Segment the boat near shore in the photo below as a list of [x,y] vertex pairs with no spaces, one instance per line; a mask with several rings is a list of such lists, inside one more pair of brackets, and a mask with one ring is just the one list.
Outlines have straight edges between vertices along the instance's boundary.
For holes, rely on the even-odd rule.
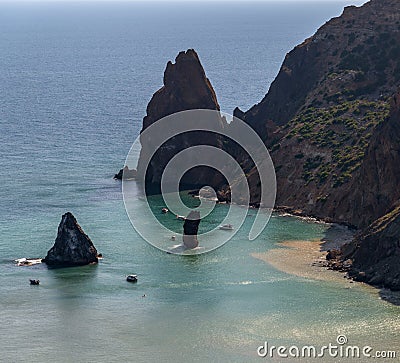
[[232,231],[234,228],[232,224],[226,224],[222,225],[218,228],[221,230],[225,230]]

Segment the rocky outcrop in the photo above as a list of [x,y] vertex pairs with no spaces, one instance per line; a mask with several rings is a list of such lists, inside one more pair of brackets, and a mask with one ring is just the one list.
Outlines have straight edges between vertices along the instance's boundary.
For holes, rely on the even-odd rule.
[[342,262],[351,260],[352,263],[349,269],[349,275],[358,281],[366,282],[376,286],[389,288],[393,290],[400,290],[400,206],[399,206],[372,224],[352,242],[342,248],[342,254],[341,258]]
[[183,230],[183,244],[186,248],[191,249],[197,247],[199,243],[197,237],[199,225],[201,220],[200,217],[200,212],[196,211],[191,211],[184,221]]
[[400,20],[400,3],[396,0],[372,0],[360,7],[350,6],[345,8],[342,15],[327,22],[311,37],[307,39],[287,54],[278,74],[265,97],[261,101],[246,112],[236,109],[236,116],[243,119],[255,128],[265,140],[271,139],[271,135],[265,132],[270,119],[278,126],[285,125],[299,112],[309,107],[322,107],[343,100],[351,100],[360,96],[375,100],[382,95],[389,95],[395,91],[399,81],[398,62],[396,58],[400,53],[398,24]]
[[[277,206],[330,221],[345,223],[362,229],[388,210],[397,198],[396,192],[390,193],[393,185],[388,177],[397,180],[396,132],[392,130],[394,123],[388,124],[390,105],[389,98],[395,93],[400,81],[400,57],[394,54],[400,54],[400,2],[393,0],[373,0],[360,7],[347,7],[341,16],[328,21],[315,34],[287,54],[279,73],[263,100],[246,112],[235,109],[235,115],[254,127],[269,148],[276,169],[277,185]],[[388,157],[376,175],[371,167],[384,157]],[[260,190],[257,183],[251,183],[251,194],[253,201]],[[390,139],[385,137],[391,132]],[[384,173],[384,169],[393,171]]]
[[97,251],[89,237],[85,234],[73,215],[69,212],[68,212],[62,216],[62,219],[58,228],[58,233],[53,247],[48,251],[47,256],[43,260],[48,266],[57,267],[80,266],[98,262],[98,255]]
[[121,170],[116,174],[114,175],[114,179],[118,180],[127,179],[135,179],[137,176],[137,171],[134,169],[129,169],[126,165],[123,169],[119,169]]
[[[328,257],[333,267],[349,271],[355,279],[399,290],[399,268],[400,212],[398,207],[400,199],[400,94],[395,92],[400,83],[400,3],[396,0],[372,0],[360,7],[351,6],[346,8],[341,16],[326,23],[311,37],[298,46],[287,55],[278,75],[263,100],[246,112],[236,109],[235,115],[250,124],[259,134],[269,148],[275,165],[277,178],[277,206],[299,214],[310,215],[329,221],[345,223],[365,230],[357,238],[339,251],[329,252]],[[258,183],[251,183],[251,193],[254,198],[259,192]]]
[[[220,110],[214,90],[206,76],[197,54],[192,48],[184,52],[180,52],[176,58],[174,63],[168,62],[164,75],[164,86],[154,94],[147,107],[147,114],[144,118],[141,136],[141,150],[137,168],[138,174],[141,179],[145,174],[145,184],[148,191],[158,192],[162,174],[167,163],[182,150],[195,145],[208,145],[221,147],[222,143],[218,135],[203,131],[183,133],[166,142],[158,149],[148,165],[144,160],[147,160],[146,155],[150,155],[153,149],[154,137],[147,137],[143,132],[151,125],[164,117],[181,111],[199,109]],[[216,186],[221,183],[221,178],[211,169],[207,167],[196,167],[188,172],[181,181],[182,185],[186,185],[188,188],[199,187],[206,185]],[[215,121],[221,129],[224,125],[221,117]]]
[[220,110],[215,92],[200,62],[199,57],[194,49],[190,49],[185,52],[183,51],[178,54],[174,63],[168,62],[164,73],[163,86],[152,97],[147,107],[147,113],[143,120],[143,124],[142,131],[155,122],[164,117],[180,111],[195,109],[201,109]]

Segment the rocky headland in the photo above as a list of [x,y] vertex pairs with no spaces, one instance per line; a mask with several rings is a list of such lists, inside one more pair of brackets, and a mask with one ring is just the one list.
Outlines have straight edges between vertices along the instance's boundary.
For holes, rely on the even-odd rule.
[[[400,232],[397,216],[400,197],[398,186],[400,181],[400,95],[397,91],[400,81],[400,3],[396,0],[371,0],[360,7],[351,6],[345,8],[342,15],[327,22],[313,35],[287,54],[278,74],[264,98],[246,112],[236,108],[234,114],[256,130],[268,148],[275,166],[277,181],[277,194],[276,207],[291,212],[349,225],[361,230],[356,239],[336,253],[334,258],[339,264],[345,262],[350,275],[363,277],[364,281],[393,289],[399,289],[398,261]],[[164,86],[154,94],[147,108],[142,131],[165,116],[184,110],[199,109],[219,110],[219,106],[213,89],[195,51],[191,49],[178,55],[174,64],[169,61],[164,76]],[[260,193],[259,173],[237,145],[225,141],[216,135],[196,132],[182,135],[167,142],[152,159],[146,171],[139,158],[138,175],[146,173],[146,187],[158,186],[165,164],[180,150],[198,144],[207,144],[225,149],[238,160],[246,174],[252,202],[256,206]],[[214,171],[199,168],[186,175],[183,183],[189,187],[208,185],[217,187],[219,198],[229,201],[229,188]],[[152,142],[141,138],[143,156]],[[221,127],[232,127],[221,120]]]
[[[397,91],[400,81],[400,2],[393,0],[372,0],[360,7],[347,7],[341,16],[328,21],[311,37],[288,53],[276,78],[263,100],[246,112],[236,109],[235,115],[242,118],[258,132],[268,147],[275,165],[277,178],[277,207],[297,214],[313,216],[327,221],[342,223],[358,228],[361,232],[355,240],[339,250],[333,259],[337,268],[348,270],[350,276],[368,283],[393,289],[400,289],[399,271],[400,229],[395,216],[400,199],[399,185],[400,177],[400,95]],[[258,194],[258,186],[248,178],[252,194]]]

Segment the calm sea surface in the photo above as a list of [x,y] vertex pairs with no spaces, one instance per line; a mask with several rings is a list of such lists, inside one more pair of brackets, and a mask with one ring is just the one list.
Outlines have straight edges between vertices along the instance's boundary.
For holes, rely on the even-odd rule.
[[[40,362],[87,362],[97,360],[107,362],[257,362],[256,348],[266,340],[275,344],[333,344],[339,333],[346,334],[351,342],[358,342],[380,348],[398,348],[400,324],[399,308],[381,300],[370,289],[329,282],[319,282],[288,275],[250,256],[275,247],[277,242],[323,237],[328,226],[288,217],[274,217],[259,239],[250,242],[246,238],[252,217],[228,244],[208,254],[186,258],[166,254],[150,246],[135,233],[125,212],[120,184],[111,177],[122,165],[132,142],[139,132],[150,96],[162,85],[162,76],[167,61],[174,58],[180,50],[195,48],[216,91],[222,110],[229,113],[237,106],[246,109],[263,97],[287,52],[312,33],[329,18],[340,14],[344,2],[299,2],[266,3],[69,3],[0,3],[0,153],[1,157],[0,192],[0,361],[13,362],[29,359]],[[71,210],[104,258],[98,266],[53,270],[41,265],[28,268],[15,266],[12,260],[22,257],[43,257],[54,241],[61,214]],[[140,282],[134,285],[125,282],[125,274],[138,273]],[[28,278],[41,279],[40,287],[29,286]],[[220,205],[215,215],[225,215],[227,206]]]

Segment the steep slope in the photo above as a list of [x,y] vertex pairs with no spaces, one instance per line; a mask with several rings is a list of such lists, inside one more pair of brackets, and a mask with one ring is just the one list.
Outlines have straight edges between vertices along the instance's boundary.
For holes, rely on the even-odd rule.
[[[243,119],[257,130],[269,148],[276,168],[278,193],[277,205],[318,217],[350,224],[359,227],[364,227],[379,216],[378,210],[366,217],[361,213],[353,213],[354,181],[371,142],[371,138],[389,118],[390,99],[400,82],[400,2],[393,0],[372,0],[361,7],[347,7],[341,16],[328,21],[314,35],[288,53],[278,75],[263,100],[244,113],[236,108],[235,115]],[[252,194],[258,194],[258,185],[252,184]],[[348,196],[349,202],[345,203],[342,196]],[[373,189],[372,185],[366,184],[366,189]],[[385,209],[391,202],[387,201]],[[373,178],[368,181],[374,183]]]
[[343,253],[342,260],[351,260],[352,262],[349,273],[355,280],[361,281],[395,290],[400,290],[400,206],[387,214],[376,221],[369,227],[350,244],[343,248]]
[[341,16],[330,20],[318,30],[316,34],[306,40],[287,54],[278,75],[272,84],[269,91],[262,101],[243,114],[242,118],[257,129],[263,129],[269,119],[279,126],[285,124],[301,111],[311,106],[318,107],[339,103],[343,100],[350,100],[363,96],[367,99],[375,100],[383,95],[388,95],[394,92],[400,79],[400,68],[397,59],[400,55],[399,31],[400,21],[400,3],[396,0],[372,0],[361,7],[350,6],[345,8]]
[[372,135],[370,143],[360,168],[355,174],[351,181],[347,193],[341,196],[337,196],[338,200],[338,206],[334,213],[338,219],[343,218],[347,220],[357,221],[360,227],[365,227],[386,213],[397,205],[400,200],[400,190],[398,186],[400,185],[400,91],[391,99],[391,115],[389,119],[378,126]]

